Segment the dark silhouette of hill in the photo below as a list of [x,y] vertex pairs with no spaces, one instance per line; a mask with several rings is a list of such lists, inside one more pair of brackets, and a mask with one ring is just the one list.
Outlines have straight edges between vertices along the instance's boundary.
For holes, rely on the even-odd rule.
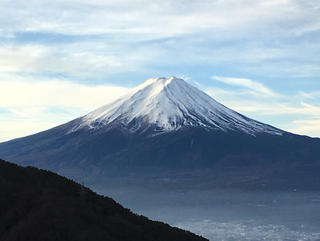
[[133,213],[110,198],[98,195],[89,189],[73,181],[49,171],[40,170],[34,167],[21,167],[15,164],[10,163],[0,159],[0,240],[4,241],[17,240],[47,241],[54,240],[64,241],[65,240],[93,240],[97,241],[102,240],[114,241],[119,240],[123,241],[130,240],[163,240],[167,241],[174,240],[195,241],[206,240],[189,232],[171,227],[167,224],[150,220],[145,217]]

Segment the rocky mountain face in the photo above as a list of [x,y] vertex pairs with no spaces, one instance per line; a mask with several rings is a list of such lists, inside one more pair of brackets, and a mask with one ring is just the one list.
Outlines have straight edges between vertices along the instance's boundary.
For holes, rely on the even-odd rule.
[[320,170],[320,139],[292,134],[244,116],[222,105],[200,90],[175,77],[150,79],[126,95],[84,116],[52,129],[33,135],[0,144],[0,157],[24,166],[30,165],[54,171],[76,180],[87,180],[98,183],[105,177],[127,177],[132,174],[141,177],[177,176],[182,175],[182,181],[187,176],[208,183],[208,178],[218,186],[226,186],[233,177],[232,185],[257,185],[268,183],[276,187],[279,182],[288,184],[302,181],[307,186],[320,187],[320,181],[316,173]]

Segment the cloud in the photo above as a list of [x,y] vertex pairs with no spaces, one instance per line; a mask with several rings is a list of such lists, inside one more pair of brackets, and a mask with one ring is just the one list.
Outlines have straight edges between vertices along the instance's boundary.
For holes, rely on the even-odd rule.
[[49,47],[41,45],[29,45],[0,47],[0,72],[27,72],[34,73],[39,72],[46,73],[66,73],[74,75],[88,75],[93,76],[97,74],[111,74],[121,72],[124,70],[129,71],[137,68],[138,58],[136,58],[134,53],[129,53],[126,55],[116,55],[116,54],[103,51],[100,53],[87,51],[86,47],[75,44],[72,46],[66,46],[64,51],[58,51],[58,47]]
[[320,137],[320,119],[315,119],[317,120],[298,120],[294,121],[292,126],[288,131],[299,134],[303,135],[307,135],[313,137]]
[[[206,31],[213,31],[217,33],[227,30],[229,34],[239,35],[242,31],[260,33],[267,29],[271,31],[275,31],[279,34],[286,34],[290,31],[300,29],[307,24],[310,26],[310,22],[316,22],[319,10],[314,6],[301,1],[256,1],[252,0],[238,1],[199,1],[181,0],[177,1],[165,0],[158,2],[152,2],[145,0],[130,1],[126,0],[116,1],[91,1],[83,0],[49,1],[44,0],[28,2],[18,1],[1,1],[3,19],[12,20],[2,23],[5,30],[10,31],[8,27],[14,31],[20,30],[35,31],[47,31],[59,33],[79,35],[97,33],[131,33],[155,35],[159,37],[168,37]],[[292,28],[288,28],[287,23],[293,24]],[[15,18],[10,14],[15,12]],[[307,9],[308,18],[305,18]]]
[[[303,103],[299,104],[294,105],[296,106],[291,106],[287,103],[280,103],[282,102],[274,103],[278,101],[276,101],[272,103],[266,103],[260,102],[257,99],[256,104],[253,100],[250,104],[248,100],[247,103],[248,104],[235,107],[236,103],[237,102],[233,102],[234,104],[234,108],[241,112],[258,112],[262,115],[271,115],[281,117],[279,116],[286,115],[294,115],[311,116],[315,117],[319,116],[320,118],[320,108],[318,107]],[[244,103],[243,101],[242,104]]]
[[53,127],[57,125],[57,123],[55,122],[43,121],[42,123],[41,121],[36,123],[33,120],[31,121],[26,120],[22,122],[20,121],[1,121],[0,130],[1,135],[0,138],[0,142],[6,141],[15,138],[23,137],[29,135],[36,133],[40,131],[46,130]]
[[[250,79],[225,77],[213,76],[212,79],[240,88],[241,89],[231,90],[223,89],[215,87],[207,86],[196,83],[197,85],[207,93],[214,98],[217,98],[227,104],[231,108],[233,108],[241,112],[258,112],[262,115],[272,115],[276,116],[285,115],[297,115],[297,114],[313,116],[313,117],[320,118],[320,107],[307,103],[311,101],[317,103],[320,97],[320,93],[317,91],[308,93],[301,91],[295,94],[289,95],[282,94],[272,91],[267,87],[261,83]],[[247,88],[251,91],[246,91]]]
[[262,83],[249,79],[222,77],[215,76],[211,78],[235,87],[231,90],[226,88],[222,89],[222,88],[205,85],[195,82],[195,84],[209,95],[221,103],[232,109],[237,111],[249,117],[274,126],[281,129],[298,134],[309,135],[315,137],[320,136],[319,125],[318,127],[320,116],[320,108],[319,103],[320,99],[320,95],[318,91],[313,91],[309,92],[299,91],[295,93],[287,94],[282,94],[272,91]]
[[[261,1],[248,0],[240,1],[192,1],[188,0],[152,2],[145,0],[130,1],[126,0],[116,1],[84,0],[51,1],[45,0],[28,2],[3,0],[0,4],[0,14],[3,20],[0,24],[0,36],[2,43],[10,48],[6,50],[2,49],[0,60],[2,71],[6,70],[64,72],[75,75],[111,75],[116,73],[144,71],[151,66],[185,65],[196,64],[215,66],[223,63],[245,72],[267,75],[303,76],[320,75],[320,70],[316,63],[320,48],[315,34],[320,26],[318,19],[320,12],[317,4],[300,1],[279,0]],[[71,43],[61,43],[63,38],[73,38]],[[27,33],[35,33],[36,38],[28,38]]]
[[275,96],[276,94],[274,93],[262,84],[258,82],[249,79],[241,78],[234,78],[217,76],[213,76],[212,79],[223,82],[229,84],[243,87],[262,94],[269,96]]
[[128,92],[131,89],[117,86],[106,86],[102,85],[98,86],[87,86],[83,84],[79,84],[68,81],[54,80],[31,82],[13,81],[0,81],[0,88],[2,93],[0,96],[0,107],[8,108],[18,106],[63,106],[88,110],[101,106]]
[[78,84],[67,81],[55,80],[30,82],[16,81],[0,81],[0,87],[1,91],[0,100],[0,112],[4,109],[6,113],[1,115],[0,120],[1,124],[0,129],[1,136],[0,141],[3,141],[17,137],[35,133],[58,125],[66,122],[83,115],[113,100],[130,91],[130,89],[122,87],[101,85],[102,86],[87,86],[82,84]]

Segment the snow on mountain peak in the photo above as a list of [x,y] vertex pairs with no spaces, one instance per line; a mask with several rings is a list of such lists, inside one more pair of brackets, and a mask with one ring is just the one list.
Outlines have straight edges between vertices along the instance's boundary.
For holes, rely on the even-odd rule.
[[172,82],[175,81],[184,81],[182,80],[177,78],[173,76],[168,78],[161,77],[163,78],[151,78],[146,81],[142,84],[135,88],[134,89],[132,92],[135,92],[140,90],[150,85],[152,85],[152,89],[155,91],[160,91],[166,86]]
[[200,126],[208,129],[226,131],[241,131],[253,135],[264,132],[277,135],[282,135],[283,131],[248,118],[222,105],[200,90],[188,84],[184,80],[174,77],[167,78],[151,78],[142,84],[135,88],[129,93],[114,101],[80,118],[78,125],[72,128],[71,132],[84,128],[96,130],[109,124],[120,125],[126,128],[130,132],[134,132],[140,129],[142,125],[154,126],[154,131],[158,133],[166,132],[178,129],[184,126]]

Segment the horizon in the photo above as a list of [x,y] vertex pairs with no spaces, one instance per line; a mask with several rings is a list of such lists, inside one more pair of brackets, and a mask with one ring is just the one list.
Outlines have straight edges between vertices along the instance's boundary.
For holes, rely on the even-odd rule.
[[218,102],[250,118],[296,134],[320,137],[320,72],[319,59],[320,45],[318,40],[320,31],[318,17],[320,13],[320,4],[301,1],[280,0],[264,1],[232,1],[194,2],[186,0],[177,2],[165,1],[153,3],[144,0],[134,1],[121,0],[117,2],[94,0],[41,1],[25,2],[19,0],[14,2],[6,0],[0,3],[2,16],[0,36],[0,113],[0,142],[6,141],[40,132],[70,121],[94,110],[125,94],[151,77],[175,76],[205,92]]

